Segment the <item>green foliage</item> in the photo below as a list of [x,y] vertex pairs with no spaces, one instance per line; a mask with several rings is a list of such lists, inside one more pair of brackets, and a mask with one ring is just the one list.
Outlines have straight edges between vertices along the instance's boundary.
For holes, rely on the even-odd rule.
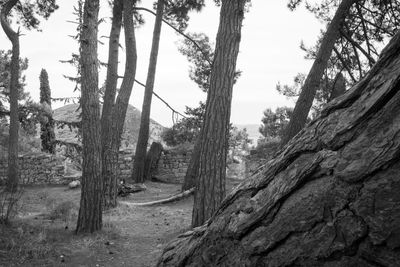
[[[203,92],[207,92],[209,88],[210,77],[212,68],[212,64],[214,56],[214,44],[210,42],[209,38],[206,34],[202,33],[188,33],[187,35],[194,41],[199,45],[197,47],[191,40],[185,39],[181,42],[181,44],[178,48],[179,52],[186,56],[188,60],[191,65],[189,68],[189,76],[199,87]],[[235,72],[235,83],[242,73],[239,70]]]
[[167,128],[162,134],[161,136],[164,142],[169,146],[176,146],[180,144],[189,143],[193,143],[199,135],[201,127],[203,122],[203,118],[205,109],[205,105],[203,102],[199,102],[199,107],[195,108],[186,107],[185,115],[188,117],[182,119],[171,128]]
[[51,105],[51,93],[49,84],[48,75],[47,71],[44,69],[42,69],[39,77],[40,83],[40,103],[46,103],[49,105]]
[[189,69],[189,76],[199,87],[202,91],[207,92],[209,88],[209,79],[211,72],[211,65],[208,63],[213,61],[214,55],[213,45],[210,41],[208,36],[203,33],[189,33],[188,36],[193,40],[200,46],[201,50],[196,46],[189,39],[184,39],[181,44],[178,48],[179,52],[186,56],[191,65]]
[[263,116],[262,120],[262,124],[259,129],[259,131],[265,139],[281,138],[293,112],[293,109],[288,107],[278,107],[274,112],[269,108],[265,110]]
[[42,151],[54,154],[55,152],[55,140],[54,125],[54,121],[52,116],[51,103],[51,92],[49,84],[48,75],[46,70],[42,68],[40,75],[40,102],[42,106],[48,109],[47,113],[41,121],[40,126],[41,124],[41,133],[40,135],[42,143]]
[[23,26],[28,29],[34,29],[38,30],[39,28],[40,21],[38,17],[41,17],[47,20],[51,14],[57,9],[58,9],[58,5],[56,4],[56,0],[37,0],[35,1],[18,1],[18,2],[15,8],[15,12],[17,19],[17,24],[21,24]]
[[[11,74],[10,75],[11,59],[12,54],[11,50],[0,50],[0,117],[3,117],[9,113],[8,105],[9,101],[9,89]],[[28,58],[21,58],[19,62],[20,68],[18,89],[19,95],[19,100],[24,100],[28,98],[29,94],[24,92],[25,80],[25,76],[23,73],[28,67]]]
[[229,141],[228,141],[232,159],[236,156],[236,152],[239,151],[247,151],[249,150],[249,146],[252,142],[252,140],[250,139],[246,128],[240,130],[236,127],[231,127],[229,135]]
[[173,0],[169,1],[165,1],[165,5],[164,18],[167,20],[181,31],[183,31],[187,28],[189,19],[188,13],[193,10],[199,12],[204,6],[204,0]]
[[[339,73],[343,74],[348,85],[353,85],[365,76],[365,75],[378,58],[381,50],[384,46],[385,42],[395,34],[400,27],[400,2],[395,0],[380,1],[370,0],[360,2],[356,2],[351,8],[343,26],[340,30],[340,35],[335,44],[334,50],[330,58],[315,99],[313,106],[313,111],[317,114],[325,103],[327,102],[332,91]],[[330,22],[333,15],[333,10],[336,10],[341,1],[337,0],[308,1],[306,0],[290,0],[288,4],[289,9],[294,10],[303,2],[306,9],[315,15],[316,18],[326,25]],[[297,97],[300,93],[305,78],[305,74],[298,74],[294,79],[293,85],[277,85],[278,91],[289,97]],[[300,48],[306,53],[305,58],[315,60],[324,32],[322,32],[316,44],[309,47],[302,42]]]

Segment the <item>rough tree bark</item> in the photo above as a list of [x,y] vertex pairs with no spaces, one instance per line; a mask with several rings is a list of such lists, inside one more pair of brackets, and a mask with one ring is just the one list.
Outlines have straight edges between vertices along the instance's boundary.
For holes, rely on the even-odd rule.
[[117,188],[118,190],[116,171],[118,160],[118,153],[121,141],[121,138],[127,110],[135,78],[137,58],[135,32],[133,18],[133,5],[136,3],[129,0],[123,0],[123,16],[126,52],[126,60],[123,80],[115,103],[112,110],[111,129],[112,129],[111,140],[111,151],[108,164],[111,166],[111,169],[108,186],[106,190],[106,197],[109,201],[108,206],[117,206]]
[[112,122],[112,111],[115,101],[118,77],[119,42],[122,23],[122,16],[123,4],[122,0],[114,0],[113,5],[113,9],[112,24],[110,32],[108,60],[106,82],[106,89],[105,89],[103,105],[101,116],[101,132],[102,154],[102,174],[104,185],[104,207],[112,207],[116,205],[116,200],[110,192],[110,185],[113,184],[113,180],[115,177],[113,164],[115,155],[112,155],[113,152],[111,148]]
[[305,81],[298,99],[294,108],[292,116],[282,138],[282,145],[284,145],[303,128],[307,121],[308,114],[310,110],[322,77],[325,70],[336,40],[340,36],[340,32],[349,10],[353,4],[360,0],[342,0],[331,22],[330,23],[322,40],[315,60]]
[[156,69],[158,54],[161,31],[162,22],[164,7],[164,0],[157,0],[157,10],[153,34],[152,46],[151,51],[148,72],[142,108],[141,116],[141,120],[138,139],[136,147],[135,156],[133,166],[132,176],[132,180],[137,183],[142,183],[145,179],[145,172],[144,174],[145,162],[149,134],[150,120],[150,115],[152,98],[155,79]]
[[230,193],[207,224],[181,235],[166,247],[157,266],[367,266],[400,266],[400,81],[400,33],[393,38],[369,73],[357,84],[343,95],[330,102],[319,117],[288,143],[275,158]]
[[[53,154],[55,154],[55,150],[56,146],[55,144],[54,121],[51,113],[46,115],[47,120],[42,122],[41,123],[41,135],[40,135],[42,147],[42,151]],[[51,90],[49,85],[48,74],[46,70],[42,68],[40,75],[40,103],[47,106],[49,108],[49,112],[51,112]]]
[[192,219],[192,227],[202,225],[214,212],[218,207],[225,196],[226,163],[228,150],[228,146],[230,115],[232,95],[236,65],[241,35],[241,29],[244,12],[245,0],[223,0],[220,13],[220,22],[216,40],[215,56],[210,78],[210,88],[207,95],[206,107],[204,120],[199,139],[199,145],[200,149],[199,156],[198,176],[195,180],[196,186]]
[[83,24],[80,43],[80,62],[82,74],[81,83],[82,132],[83,155],[82,172],[82,182],[80,206],[76,231],[78,233],[93,232],[102,229],[102,208],[103,186],[101,174],[101,157],[100,124],[100,111],[98,81],[98,69],[97,46],[98,24],[99,0],[86,0],[84,6],[84,13]]
[[8,157],[8,177],[6,183],[6,187],[8,191],[13,191],[17,190],[19,180],[18,157],[18,135],[19,129],[18,106],[18,89],[19,67],[19,56],[20,52],[19,37],[19,33],[14,31],[11,27],[7,18],[12,8],[17,4],[18,0],[8,0],[3,3],[1,7],[0,19],[3,30],[12,44],[12,54],[10,72],[11,76],[10,81],[10,119],[9,134]]

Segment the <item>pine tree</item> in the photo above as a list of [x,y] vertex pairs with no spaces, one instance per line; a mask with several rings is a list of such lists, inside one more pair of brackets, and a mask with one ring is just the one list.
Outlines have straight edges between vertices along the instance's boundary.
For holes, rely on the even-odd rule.
[[51,102],[51,90],[49,84],[48,75],[46,70],[42,68],[40,75],[40,102],[44,109],[49,112],[44,117],[46,118],[41,121],[41,135],[42,151],[53,154],[55,154],[55,144],[54,121],[52,117]]

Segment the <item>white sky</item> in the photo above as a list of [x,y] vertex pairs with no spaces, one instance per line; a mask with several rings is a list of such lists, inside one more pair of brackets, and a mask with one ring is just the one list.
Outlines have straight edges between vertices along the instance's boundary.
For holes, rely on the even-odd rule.
[[[308,72],[312,62],[304,60],[304,53],[298,48],[302,39],[308,46],[314,44],[322,25],[308,12],[301,7],[293,13],[286,8],[287,1],[277,0],[253,0],[250,12],[245,14],[237,68],[243,72],[234,89],[231,120],[234,124],[260,124],[263,109],[287,105],[292,106],[293,102],[280,95],[275,88],[277,82],[291,83],[294,76],[300,72]],[[70,59],[70,55],[78,49],[78,44],[67,35],[74,35],[76,26],[66,21],[75,19],[71,12],[76,1],[57,1],[60,7],[49,19],[41,24],[42,32],[22,30],[25,35],[21,36],[21,56],[29,58],[29,67],[26,72],[27,84],[26,89],[35,100],[39,100],[39,75],[42,68],[47,70],[53,97],[62,97],[73,96],[74,84],[63,78],[63,74],[74,75],[75,70],[67,64],[60,63],[59,60]],[[155,91],[177,110],[183,112],[186,105],[194,107],[201,100],[205,100],[206,96],[188,77],[189,64],[184,56],[178,52],[176,44],[182,38],[166,25],[163,24],[155,85]],[[146,24],[136,31],[138,58],[136,79],[145,83],[154,21],[153,15],[143,12]],[[219,9],[209,0],[206,8],[200,13],[192,13],[187,32],[203,32],[210,36],[210,40],[214,42],[219,20]],[[171,111],[157,99],[153,98],[151,117],[163,125],[168,126],[172,125]],[[141,110],[144,88],[135,84],[130,103]],[[1,30],[0,35],[0,49],[11,49],[11,44]],[[99,58],[105,62],[107,58],[107,39],[102,39],[106,45],[99,47]],[[110,11],[106,0],[101,0],[102,5],[101,16],[110,16]],[[109,34],[110,25],[109,20],[101,26],[99,36]],[[125,53],[121,52],[119,74],[123,75]],[[151,6],[153,1],[142,0],[142,6]],[[104,69],[100,76],[100,86],[104,81]],[[58,107],[62,104],[54,104],[53,107]]]

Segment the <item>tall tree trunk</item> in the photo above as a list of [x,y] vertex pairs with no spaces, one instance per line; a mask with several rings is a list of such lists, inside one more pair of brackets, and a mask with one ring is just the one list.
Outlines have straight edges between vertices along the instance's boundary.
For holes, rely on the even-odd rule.
[[238,53],[241,35],[241,29],[244,12],[245,0],[224,0],[221,7],[219,28],[217,33],[215,54],[214,61],[210,78],[210,88],[207,95],[206,107],[204,119],[199,141],[200,145],[198,177],[197,176],[192,221],[192,226],[195,227],[204,223],[215,211],[222,201],[225,196],[226,163],[228,150],[229,127],[230,119],[232,94]]
[[8,38],[12,44],[12,54],[10,71],[11,76],[10,81],[10,121],[9,134],[8,157],[8,177],[6,183],[7,190],[12,191],[16,191],[18,186],[19,180],[18,155],[18,135],[19,129],[18,106],[18,89],[19,67],[19,55],[20,51],[19,40],[19,33],[14,31],[11,27],[7,18],[12,8],[17,4],[18,0],[7,0],[2,6],[0,17],[2,27]]
[[135,153],[132,176],[132,180],[138,183],[144,182],[145,176],[144,170],[145,166],[145,160],[146,156],[149,133],[150,121],[150,117],[152,97],[155,79],[157,61],[159,46],[161,31],[162,21],[164,6],[164,0],[158,0],[157,5],[157,10],[153,34],[153,38],[146,84],[142,108],[141,116],[141,120],[138,139]]
[[125,36],[126,58],[124,76],[119,93],[117,97],[115,105],[113,107],[111,124],[112,128],[111,141],[111,151],[109,160],[107,164],[110,164],[111,168],[110,178],[106,193],[109,206],[116,206],[117,202],[116,200],[117,196],[117,174],[116,170],[118,161],[118,153],[121,141],[121,138],[127,110],[135,78],[137,58],[135,32],[133,18],[133,4],[131,0],[123,0],[123,10],[124,32]]
[[362,80],[345,94],[330,102],[319,117],[288,143],[284,150],[231,192],[207,224],[181,235],[165,248],[157,266],[345,266],[400,266],[400,134],[400,33],[398,33],[384,50],[377,63]]
[[302,88],[301,92],[294,108],[292,116],[286,129],[282,141],[283,146],[303,128],[307,121],[308,114],[312,105],[316,92],[320,85],[321,80],[337,38],[340,36],[340,31],[351,6],[359,0],[342,0],[332,20],[329,25],[320,45],[316,58]]
[[196,186],[196,177],[198,177],[199,162],[200,156],[200,141],[198,137],[197,139],[192,154],[184,179],[182,186],[182,192],[186,191]]
[[112,112],[115,101],[118,76],[119,41],[122,24],[122,20],[123,0],[114,0],[112,23],[110,34],[109,45],[108,61],[106,82],[106,86],[101,117],[101,129],[102,157],[102,174],[104,185],[104,207],[114,207],[116,204],[116,197],[113,196],[110,186],[114,184],[113,179],[115,179],[115,166],[113,166],[115,156],[111,148],[112,122]]
[[[55,154],[55,141],[54,124],[54,120],[51,113],[46,115],[47,120],[45,122],[41,122],[41,135],[40,135],[42,147],[42,151],[48,153]],[[51,105],[51,90],[49,85],[48,74],[46,70],[42,68],[40,75],[40,103],[47,106],[49,112],[52,112]]]
[[76,231],[77,233],[86,232],[93,232],[102,229],[102,212],[103,182],[101,178],[101,160],[100,111],[98,81],[98,68],[97,47],[98,25],[99,0],[86,0],[84,6],[84,13],[83,24],[80,43],[80,50],[81,56],[80,61],[82,77],[81,80],[81,97],[82,119],[82,135],[83,153],[82,176],[82,184],[80,206]]

